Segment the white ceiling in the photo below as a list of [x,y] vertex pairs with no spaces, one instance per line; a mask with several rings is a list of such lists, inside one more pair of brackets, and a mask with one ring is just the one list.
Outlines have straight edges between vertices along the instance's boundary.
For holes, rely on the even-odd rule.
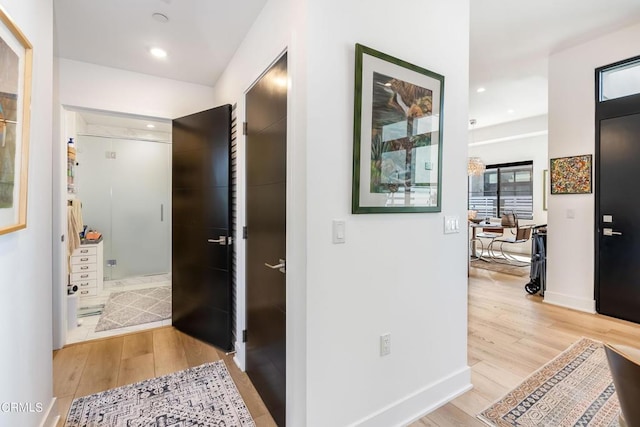
[[[539,0],[533,1],[471,0],[470,59],[470,117],[477,120],[476,128],[547,113],[547,68],[549,54],[559,51],[622,27],[640,22],[640,0]],[[483,87],[487,90],[481,94],[477,92],[478,87]]]
[[[54,7],[57,56],[70,59],[205,85],[213,86],[231,58],[267,0],[54,0]],[[168,56],[160,61],[149,54],[150,47],[160,47],[168,52]],[[152,13],[162,13],[170,19],[167,23],[161,23],[152,18]]]
[[[222,0],[54,0],[57,55],[61,57],[195,83],[213,86],[267,0],[226,1]],[[621,27],[640,22],[640,0],[539,0],[533,1],[471,0],[470,81],[470,117],[477,120],[476,128],[547,113],[547,59],[549,54]],[[160,61],[147,53],[152,46],[162,47],[169,53],[167,58]],[[160,23],[151,17],[156,11],[169,17],[169,23]],[[485,93],[476,93],[478,87],[486,88]]]

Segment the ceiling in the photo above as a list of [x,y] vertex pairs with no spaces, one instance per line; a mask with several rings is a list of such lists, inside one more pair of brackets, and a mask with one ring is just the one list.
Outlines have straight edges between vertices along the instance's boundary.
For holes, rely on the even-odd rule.
[[[471,0],[470,51],[470,117],[477,120],[476,128],[483,127],[547,113],[547,76],[548,58],[550,54],[580,43],[622,27],[640,22],[640,0],[551,0],[521,1],[489,0]],[[477,93],[479,87],[486,88],[485,92]]]
[[[80,0],[55,0],[56,55],[60,57],[200,84],[213,86],[224,69],[267,0],[224,1],[220,0],[119,0],[100,1]],[[547,113],[547,67],[549,54],[624,26],[640,22],[640,0],[538,0],[534,1],[471,0],[470,57],[470,117],[477,120],[477,128]],[[169,53],[165,59],[153,58],[148,50],[155,46],[161,47]],[[162,13],[170,19],[163,24],[152,17],[152,13]],[[487,89],[482,93],[476,92],[479,87]]]
[[[240,44],[267,0],[108,0],[104,1],[86,0],[54,0],[56,55],[60,57],[210,86],[214,85]],[[148,53],[152,47],[160,47],[168,53],[165,59],[158,59]],[[160,13],[168,17],[168,22],[162,23],[151,17],[155,13]]]

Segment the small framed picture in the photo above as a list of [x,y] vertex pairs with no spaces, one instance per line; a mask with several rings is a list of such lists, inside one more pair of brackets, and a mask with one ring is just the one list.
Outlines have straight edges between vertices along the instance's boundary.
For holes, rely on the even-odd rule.
[[578,156],[574,156],[550,159],[550,176],[551,194],[584,194],[592,192],[592,155],[582,155]]

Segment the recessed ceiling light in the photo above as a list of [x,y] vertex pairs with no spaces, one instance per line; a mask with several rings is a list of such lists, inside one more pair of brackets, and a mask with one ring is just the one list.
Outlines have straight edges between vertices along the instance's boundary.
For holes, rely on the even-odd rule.
[[158,58],[164,58],[167,56],[167,52],[164,50],[160,48],[156,47],[150,49],[150,53],[154,56]]
[[477,90],[478,93],[481,93],[486,91],[486,88],[482,87],[479,87]]
[[167,23],[169,20],[169,18],[165,15],[161,13],[153,13],[152,16],[153,19],[161,23]]
[[151,129],[156,127],[154,126],[156,125],[151,124],[147,124],[146,127]]
[[514,110],[512,109],[510,109],[506,112],[509,114],[513,114],[514,112]]

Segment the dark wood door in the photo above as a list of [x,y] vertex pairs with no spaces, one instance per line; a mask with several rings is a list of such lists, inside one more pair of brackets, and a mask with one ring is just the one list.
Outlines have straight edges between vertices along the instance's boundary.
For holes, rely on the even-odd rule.
[[249,376],[278,425],[285,426],[286,338],[286,293],[285,266],[277,266],[285,263],[286,243],[286,195],[287,59],[285,55],[264,75],[246,95],[247,147],[247,301],[247,353],[246,368]]
[[640,238],[640,199],[637,195],[637,181],[638,161],[640,157],[640,94],[619,99],[606,101],[597,105],[597,109],[596,208],[597,241],[596,248],[596,306],[599,313],[640,323]]
[[232,303],[231,239],[230,226],[230,167],[231,105],[216,108],[173,120],[172,229],[172,323],[177,329],[227,351],[232,350],[232,318],[234,309]]

